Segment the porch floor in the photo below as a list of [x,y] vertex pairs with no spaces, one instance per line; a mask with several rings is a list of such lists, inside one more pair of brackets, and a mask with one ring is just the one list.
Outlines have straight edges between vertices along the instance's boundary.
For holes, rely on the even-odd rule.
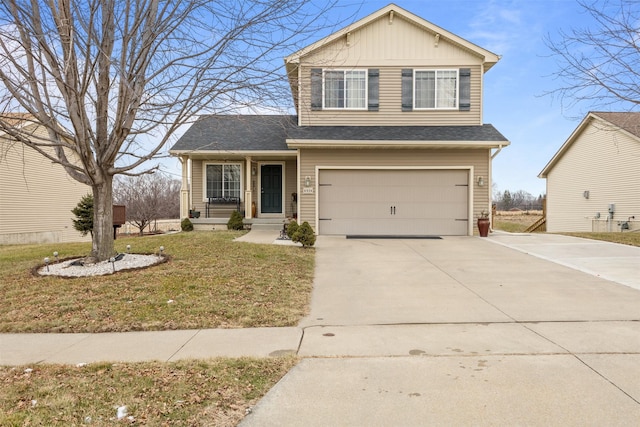
[[[284,224],[289,222],[289,218],[243,218],[243,223],[252,229],[281,230]],[[223,226],[225,227],[229,219],[228,217],[226,218],[190,218],[191,222],[197,227],[200,228],[210,226],[215,228]]]

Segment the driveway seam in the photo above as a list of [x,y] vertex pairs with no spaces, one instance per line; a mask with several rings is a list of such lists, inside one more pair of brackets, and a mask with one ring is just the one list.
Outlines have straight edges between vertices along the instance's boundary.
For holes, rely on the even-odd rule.
[[516,319],[486,299],[478,293],[463,283],[455,277],[450,274],[445,270],[428,258],[426,257],[410,245],[409,245],[407,241],[402,241],[406,246],[420,257],[450,278],[465,289],[473,294],[481,300],[501,313],[510,319],[517,323]]

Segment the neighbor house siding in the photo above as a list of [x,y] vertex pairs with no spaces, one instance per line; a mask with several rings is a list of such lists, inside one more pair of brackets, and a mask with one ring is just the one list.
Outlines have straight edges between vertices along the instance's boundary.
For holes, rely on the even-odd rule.
[[85,194],[91,194],[91,188],[72,179],[60,165],[55,164],[39,153],[19,143],[0,137],[0,244],[47,243],[82,241],[90,241],[90,236],[84,237],[72,227],[74,216],[71,211]]
[[487,177],[489,173],[489,150],[484,149],[470,150],[413,150],[409,149],[387,150],[382,157],[379,150],[337,150],[329,151],[313,149],[300,149],[300,179],[302,187],[306,176],[311,176],[314,194],[299,194],[300,212],[300,221],[307,221],[315,228],[316,220],[316,204],[317,182],[316,166],[327,167],[395,167],[399,168],[416,167],[458,168],[465,167],[472,168],[473,193],[474,197],[472,202],[473,219],[477,217],[481,211],[489,209],[489,186],[479,187],[475,184],[475,176],[482,176]]
[[[390,25],[389,18],[385,16],[352,32],[348,36],[342,37],[302,58],[299,77],[301,90],[299,106],[300,124],[304,126],[319,126],[342,125],[356,126],[367,125],[479,125],[482,121],[482,58],[466,49],[441,37],[436,44],[435,33],[397,16]],[[450,69],[471,68],[471,111],[439,110],[402,112],[401,96],[401,71],[406,68],[419,69]],[[311,68],[338,68],[379,69],[379,111],[345,110],[311,111]]]
[[[611,230],[618,231],[617,221],[626,221],[630,215],[640,219],[640,175],[638,167],[640,156],[640,142],[626,133],[608,128],[599,121],[591,121],[547,174],[547,232],[572,231],[592,231],[592,219],[599,213],[602,219],[607,218],[609,203],[615,203],[615,212]],[[584,197],[584,191],[589,191],[589,199]]]

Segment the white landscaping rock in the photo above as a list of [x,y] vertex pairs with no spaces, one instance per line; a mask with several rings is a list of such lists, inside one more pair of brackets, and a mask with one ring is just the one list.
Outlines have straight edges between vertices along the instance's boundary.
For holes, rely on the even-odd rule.
[[38,270],[38,274],[43,275],[49,275],[69,277],[80,277],[102,275],[113,274],[115,266],[115,272],[122,270],[146,267],[162,262],[164,258],[158,255],[125,254],[123,258],[113,263],[109,261],[105,261],[94,264],[80,266],[71,264],[79,259],[74,259],[52,264],[42,267]]

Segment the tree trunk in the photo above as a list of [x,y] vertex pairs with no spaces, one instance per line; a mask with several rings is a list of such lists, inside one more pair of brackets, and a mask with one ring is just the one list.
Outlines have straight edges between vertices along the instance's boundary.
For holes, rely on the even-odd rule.
[[108,259],[114,255],[113,223],[112,198],[112,176],[105,174],[104,180],[99,184],[94,184],[92,188],[94,200],[94,215],[93,228],[92,249],[91,256],[97,261],[103,261]]

